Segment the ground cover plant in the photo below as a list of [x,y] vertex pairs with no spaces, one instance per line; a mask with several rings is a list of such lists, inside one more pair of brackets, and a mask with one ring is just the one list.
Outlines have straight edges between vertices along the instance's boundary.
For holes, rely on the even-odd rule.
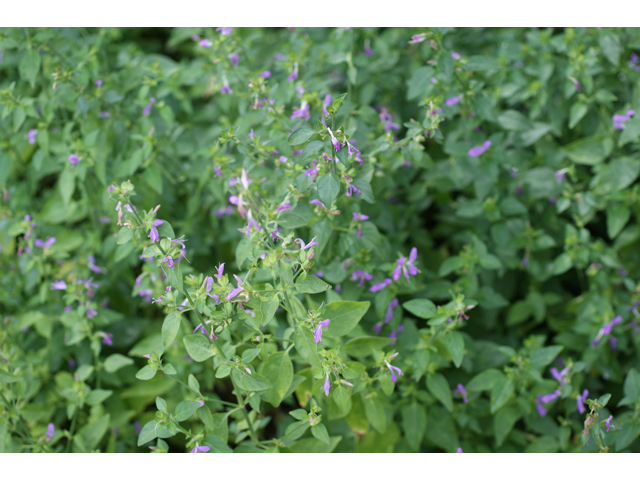
[[0,29],[0,452],[637,452],[640,448],[639,214],[640,134],[640,33],[637,29],[263,28],[214,27],[186,29]]

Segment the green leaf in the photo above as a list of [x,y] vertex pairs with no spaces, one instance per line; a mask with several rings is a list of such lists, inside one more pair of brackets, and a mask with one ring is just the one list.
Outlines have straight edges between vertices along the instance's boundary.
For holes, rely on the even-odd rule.
[[95,389],[88,394],[86,398],[86,403],[91,406],[94,406],[100,404],[112,395],[113,391],[111,390]]
[[385,412],[383,406],[377,398],[373,397],[364,397],[364,403],[366,416],[371,424],[378,432],[383,433],[387,430],[387,421]]
[[65,205],[68,205],[75,191],[76,185],[75,173],[69,168],[65,168],[62,172],[59,178],[59,187],[61,196]]
[[348,411],[350,397],[350,393],[347,387],[339,385],[333,390],[333,399],[340,412],[344,413]]
[[6,372],[0,371],[0,383],[11,383],[18,382],[21,378],[17,376],[10,374]]
[[313,141],[305,146],[301,155],[301,160],[304,160],[309,157],[317,153],[322,150],[325,146],[324,142],[320,141]]
[[318,195],[320,200],[327,208],[331,208],[333,202],[337,196],[340,190],[340,180],[334,173],[328,173],[319,178],[317,186]]
[[174,341],[180,328],[180,323],[182,318],[177,311],[171,311],[165,318],[162,327],[162,331],[163,347],[166,348],[170,346]]
[[301,127],[295,131],[288,137],[288,141],[289,145],[296,146],[294,145],[299,145],[305,142],[312,136],[318,132],[313,129],[306,127]]
[[621,147],[631,142],[636,142],[640,134],[640,118],[636,118],[624,123],[625,127],[621,134],[619,138],[618,145]]
[[144,425],[141,431],[139,436],[137,446],[141,446],[151,441],[157,437],[156,431],[157,421],[153,420]]
[[571,257],[567,253],[563,253],[556,258],[554,262],[552,271],[553,275],[559,275],[564,273],[571,268],[573,263]]
[[550,346],[537,349],[531,354],[530,361],[530,367],[537,369],[541,369],[550,364],[560,353],[564,348],[563,346],[559,346]]
[[414,450],[418,451],[422,442],[423,437],[427,428],[427,418],[426,407],[422,407],[415,401],[410,404],[403,406],[401,410],[402,422],[402,427],[405,433],[405,437],[410,445]]
[[278,407],[286,394],[293,380],[293,366],[290,358],[287,352],[278,352],[269,356],[261,374],[273,385],[270,389],[266,390],[263,397],[265,401],[271,403],[274,407]]
[[426,94],[431,84],[431,79],[435,73],[435,69],[429,66],[425,66],[417,69],[413,74],[408,83],[407,99],[412,100]]
[[322,442],[328,445],[330,444],[330,439],[326,428],[323,424],[314,425],[311,429],[311,432],[313,436]]
[[31,49],[26,52],[22,58],[19,65],[19,72],[21,79],[27,80],[30,84],[32,88],[35,86],[35,81],[37,76],[40,69],[41,62],[39,53],[35,50]]
[[626,376],[623,388],[624,393],[627,398],[631,399],[632,403],[636,403],[640,402],[640,372],[634,368],[631,368]]
[[620,203],[616,203],[607,210],[607,232],[610,239],[615,239],[629,221],[631,213],[629,208],[625,205]]
[[445,377],[441,373],[436,373],[427,378],[427,385],[429,392],[435,396],[445,407],[450,413],[453,409],[453,403],[451,390]]
[[339,301],[330,303],[324,307],[324,317],[329,318],[330,323],[327,329],[331,335],[342,336],[350,332],[359,322],[369,308],[370,302]]
[[176,407],[174,415],[175,419],[179,422],[185,421],[193,415],[201,406],[199,402],[192,400],[186,400],[179,403]]
[[312,332],[307,328],[303,326],[298,326],[294,335],[294,343],[296,350],[312,367],[317,368],[321,367],[320,361],[317,354],[317,349]]
[[277,221],[279,225],[285,228],[295,229],[307,226],[313,214],[306,202],[298,202],[295,208],[284,212],[278,217]]
[[223,439],[216,435],[209,435],[205,440],[203,444],[210,447],[212,453],[233,453],[233,451],[226,443]]
[[320,293],[331,289],[331,285],[325,282],[321,279],[312,275],[308,275],[304,280],[300,280],[296,282],[295,287],[298,292],[311,294]]
[[486,269],[490,270],[494,270],[502,268],[502,264],[500,260],[494,255],[489,253],[485,253],[479,256],[479,262],[480,266]]
[[600,38],[600,46],[604,55],[613,65],[617,67],[620,61],[620,57],[623,52],[623,48],[621,44],[618,36],[612,33],[603,33]]
[[386,347],[393,339],[386,337],[379,337],[365,336],[363,337],[359,337],[352,339],[345,343],[341,350],[353,357],[358,358],[363,358],[372,355],[374,351],[379,351]]
[[492,390],[497,383],[502,381],[505,378],[504,373],[494,368],[490,368],[481,372],[475,376],[468,382],[466,387],[468,391],[474,391],[478,392]]
[[578,102],[573,105],[570,110],[569,121],[569,128],[572,129],[575,127],[586,114],[588,110],[588,106],[582,102]]
[[156,376],[157,370],[152,369],[150,365],[144,365],[136,374],[136,378],[140,379],[141,380],[149,380]]
[[209,340],[204,334],[192,334],[184,337],[183,340],[185,346],[188,354],[195,362],[202,362],[213,356],[214,353]]
[[586,165],[596,165],[604,161],[611,151],[612,145],[611,141],[604,141],[597,138],[583,138],[585,139],[578,140],[564,147],[564,151],[569,158],[576,163]]
[[198,381],[194,375],[190,374],[188,378],[188,385],[191,390],[195,393],[199,395],[200,395],[200,385]]
[[463,357],[464,353],[464,340],[461,334],[457,332],[451,332],[443,337],[441,341],[450,353],[453,362],[456,367],[459,368],[462,362]]
[[291,424],[285,429],[285,434],[283,438],[294,440],[298,438],[303,435],[310,426],[309,420],[305,419]]
[[506,404],[513,394],[515,389],[515,382],[506,376],[496,383],[491,392],[490,399],[490,410],[491,414],[496,413],[502,406]]
[[133,236],[134,230],[130,228],[126,227],[122,227],[118,232],[116,242],[119,245],[125,244],[129,242]]
[[532,124],[526,116],[520,112],[515,110],[506,110],[498,116],[498,122],[500,126],[506,130],[518,131],[523,132],[530,130],[532,128]]
[[260,305],[260,310],[262,315],[262,319],[261,323],[263,326],[269,323],[273,317],[279,305],[279,299],[277,293],[273,298],[267,301],[262,301]]
[[105,370],[109,373],[113,373],[126,366],[133,364],[135,360],[118,353],[116,353],[111,355],[105,359],[104,366]]
[[432,317],[436,314],[436,307],[434,303],[430,300],[426,299],[414,299],[409,301],[402,304],[403,308],[411,313],[416,316],[423,319],[428,319]]
[[232,381],[241,388],[248,391],[258,391],[267,390],[272,387],[271,383],[263,376],[256,373],[251,374],[245,373],[240,373],[237,369],[233,369],[231,372]]
[[501,446],[507,436],[513,428],[520,416],[517,410],[512,407],[505,407],[507,408],[500,409],[494,417],[493,422],[494,432],[496,440],[497,446]]

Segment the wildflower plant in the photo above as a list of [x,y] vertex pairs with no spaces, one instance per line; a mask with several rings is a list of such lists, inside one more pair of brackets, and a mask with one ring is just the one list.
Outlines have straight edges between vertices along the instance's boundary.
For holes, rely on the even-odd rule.
[[19,452],[521,452],[636,451],[640,450],[639,285],[637,281],[639,140],[638,100],[640,35],[636,29],[256,29],[209,27],[172,29],[168,37],[151,44],[127,29],[0,29],[0,99],[0,322],[0,451]]

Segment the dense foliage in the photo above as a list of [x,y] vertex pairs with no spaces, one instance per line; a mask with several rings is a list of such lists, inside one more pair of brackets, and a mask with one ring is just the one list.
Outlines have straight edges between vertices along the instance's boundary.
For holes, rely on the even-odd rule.
[[638,29],[251,29],[222,27],[195,29],[0,29],[0,354],[0,452],[172,451],[177,452],[555,452],[640,450],[639,312],[640,174],[640,70]]

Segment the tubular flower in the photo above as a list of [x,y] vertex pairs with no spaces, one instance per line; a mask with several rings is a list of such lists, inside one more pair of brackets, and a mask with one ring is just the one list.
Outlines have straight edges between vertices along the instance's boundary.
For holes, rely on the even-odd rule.
[[468,155],[472,157],[477,157],[481,155],[487,151],[491,145],[491,141],[487,140],[481,145],[483,146],[477,146],[473,147],[468,151]]
[[594,340],[592,341],[592,345],[595,346],[597,345],[602,337],[610,334],[612,330],[613,326],[617,325],[622,322],[622,316],[615,316],[612,320],[608,322],[600,329],[598,334]]
[[551,375],[559,382],[559,386],[564,386],[566,383],[566,377],[570,371],[571,370],[567,367],[562,370],[563,371],[558,371],[556,367],[552,367],[550,370]]
[[455,106],[457,104],[462,100],[462,96],[456,96],[448,98],[445,102],[445,105],[449,107]]
[[316,160],[313,160],[313,167],[310,168],[306,170],[304,174],[305,176],[309,176],[313,175],[314,179],[318,174],[319,170],[316,166]]
[[227,94],[225,93],[231,94],[234,92],[233,91],[229,85],[227,78],[223,76],[223,85],[220,91],[221,94]]
[[155,102],[156,101],[154,97],[152,97],[149,99],[150,103],[143,109],[143,115],[145,116],[149,116],[151,112],[153,105]]
[[561,394],[560,390],[557,389],[553,392],[548,394],[542,395],[538,397],[540,401],[540,402],[544,404],[549,403],[559,397]]
[[397,367],[390,365],[385,359],[385,363],[388,369],[390,370],[391,374],[391,379],[393,383],[395,383],[397,379],[396,374],[397,371],[398,375],[403,375],[402,370]]
[[295,241],[299,243],[301,247],[300,250],[304,250],[318,244],[315,240],[316,237],[313,237],[311,241],[307,244],[300,238],[296,238]]
[[173,260],[174,259],[170,256],[165,256],[162,261],[165,262],[166,262],[169,267],[169,268],[173,269],[175,268]]
[[457,388],[452,392],[454,395],[459,394],[461,395],[465,404],[468,403],[467,392],[464,386],[461,383],[457,384]]
[[323,385],[324,391],[326,396],[329,396],[329,392],[331,388],[331,383],[329,379],[329,374],[327,374]]
[[577,409],[581,415],[585,413],[585,410],[584,403],[587,399],[589,393],[587,389],[584,389],[581,395],[579,394],[577,395],[576,400]]
[[319,322],[315,330],[314,331],[314,341],[316,344],[320,342],[322,337],[322,329],[328,327],[330,323],[330,319],[326,319],[323,321]]
[[297,79],[298,77],[298,62],[295,62],[293,71],[292,72],[288,77],[289,82],[290,81],[293,81]]
[[211,47],[213,45],[211,41],[205,38],[199,41],[199,46],[205,48]]
[[224,298],[227,300],[229,300],[237,296],[243,289],[242,285],[242,281],[236,276],[234,275],[237,281],[237,287],[231,290],[229,294]]
[[413,247],[410,253],[408,260],[403,256],[398,260],[392,276],[394,281],[398,281],[403,273],[409,282],[410,280],[409,274],[410,275],[414,276],[421,272],[413,264],[417,258],[417,251],[416,247]]
[[605,423],[606,428],[606,432],[609,432],[609,430],[611,427],[615,428],[615,426],[612,426],[611,423],[613,417],[611,414],[607,419]]
[[239,62],[239,55],[235,53],[232,53],[227,56],[227,57],[231,62],[234,66],[238,66]]
[[341,145],[340,143],[334,135],[330,128],[327,128],[331,138],[331,142],[334,148],[339,152],[341,149],[340,150]]
[[370,280],[373,278],[372,275],[365,271],[360,270],[356,270],[352,272],[352,275],[350,279],[351,281],[355,281],[358,279],[360,279],[358,286],[362,287],[364,284],[365,280]]
[[196,446],[189,452],[192,453],[205,453],[209,451],[211,447],[207,446],[199,446],[197,443]]
[[67,284],[62,280],[54,282],[51,285],[51,289],[54,290],[66,290],[67,288]]
[[29,145],[30,144],[35,144],[36,142],[36,137],[38,133],[38,130],[36,129],[30,129],[27,135]]
[[324,99],[323,102],[323,113],[324,117],[325,117],[329,116],[329,112],[327,111],[327,107],[331,104],[332,96],[329,94],[327,94]]
[[152,241],[153,242],[157,242],[159,239],[159,235],[158,231],[156,227],[161,225],[165,222],[162,220],[156,219],[153,223],[148,236]]
[[412,36],[410,41],[407,42],[410,44],[415,44],[423,42],[426,40],[426,33],[420,33],[422,34],[417,34]]
[[392,279],[388,278],[383,281],[384,282],[377,283],[370,287],[369,291],[373,293],[374,293],[381,290],[385,288],[390,284],[392,283]]
[[49,423],[46,431],[45,436],[48,439],[45,441],[50,442],[51,440],[55,434],[55,427],[53,423]]
[[302,101],[299,109],[295,107],[294,108],[294,112],[291,116],[290,119],[292,120],[296,118],[302,118],[308,120],[310,119],[310,112],[309,114],[310,107],[307,101]]
[[393,318],[393,311],[398,305],[398,299],[394,298],[388,305],[386,312],[385,319],[385,323],[389,323]]

